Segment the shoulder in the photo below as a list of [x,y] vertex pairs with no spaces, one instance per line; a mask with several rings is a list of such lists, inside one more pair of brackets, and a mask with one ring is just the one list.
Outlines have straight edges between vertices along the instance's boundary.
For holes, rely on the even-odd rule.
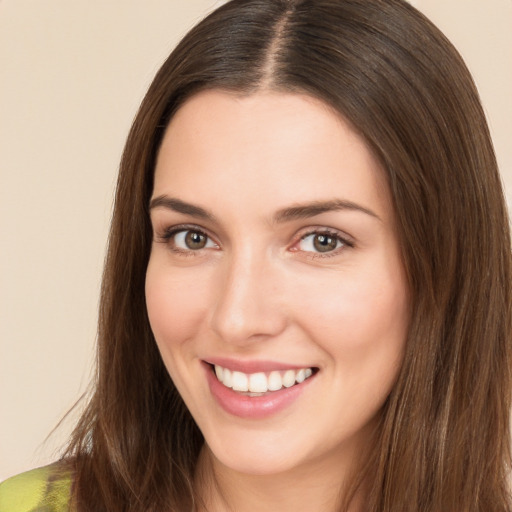
[[61,512],[68,511],[71,491],[72,473],[70,469],[62,463],[57,463],[45,467],[34,469],[10,478],[0,484],[0,512],[34,512],[38,511],[53,512]]

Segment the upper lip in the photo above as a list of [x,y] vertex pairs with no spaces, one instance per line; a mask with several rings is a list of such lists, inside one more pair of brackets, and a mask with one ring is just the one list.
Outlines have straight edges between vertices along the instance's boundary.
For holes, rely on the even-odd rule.
[[297,370],[303,368],[314,368],[310,365],[302,365],[290,364],[269,360],[242,360],[220,357],[213,357],[203,360],[207,364],[220,366],[227,369],[249,374],[261,372],[267,372],[283,370]]

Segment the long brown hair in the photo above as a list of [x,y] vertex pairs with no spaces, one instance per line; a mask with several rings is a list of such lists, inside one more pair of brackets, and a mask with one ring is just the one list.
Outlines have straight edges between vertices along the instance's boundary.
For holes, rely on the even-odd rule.
[[509,419],[511,395],[511,255],[507,214],[488,128],[473,81],[460,56],[443,35],[413,7],[400,0],[234,0],[221,7],[192,29],[162,66],[143,101],[128,138],[121,164],[101,296],[97,375],[94,392],[67,451],[76,466],[75,498],[78,511],[183,511],[194,509],[193,474],[203,439],[163,365],[147,320],[144,284],[152,237],[148,209],[156,157],[165,128],[172,116],[188,97],[201,90],[217,88],[247,94],[263,89],[310,94],[335,108],[365,139],[386,172],[395,208],[400,241],[411,294],[411,323],[403,365],[394,388],[384,406],[373,449],[353,482],[366,481],[368,490],[364,510],[371,512],[426,511],[433,512],[510,511],[507,481],[510,465]]

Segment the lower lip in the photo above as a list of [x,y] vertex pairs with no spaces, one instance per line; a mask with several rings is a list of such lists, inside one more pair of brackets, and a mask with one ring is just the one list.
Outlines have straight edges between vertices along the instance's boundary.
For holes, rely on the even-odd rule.
[[238,417],[252,419],[261,419],[276,414],[281,411],[292,405],[307,387],[315,377],[315,374],[299,384],[260,396],[252,397],[244,395],[224,386],[215,376],[210,365],[204,363],[208,383],[213,396],[222,409],[231,414]]

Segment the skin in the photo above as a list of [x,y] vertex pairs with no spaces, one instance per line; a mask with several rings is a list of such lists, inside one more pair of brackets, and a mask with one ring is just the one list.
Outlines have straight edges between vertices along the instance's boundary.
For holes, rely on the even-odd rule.
[[[205,502],[215,510],[257,511],[262,510],[334,510],[343,480],[368,444],[374,423],[395,381],[401,363],[409,318],[409,301],[390,195],[382,169],[363,141],[338,114],[318,100],[305,95],[262,91],[245,97],[218,91],[207,91],[190,98],[180,109],[169,124],[157,160],[153,198],[172,197],[207,210],[213,219],[176,211],[159,200],[151,209],[154,240],[147,272],[146,295],[149,319],[164,363],[206,440],[197,472]],[[242,361],[269,360],[301,367],[318,367],[318,372],[293,404],[264,419],[239,418],[224,411],[212,397],[201,361],[221,356]],[[299,205],[340,200],[352,206],[297,218],[276,219],[276,212]],[[166,236],[171,228],[182,225],[209,236],[203,249],[190,249],[182,234]],[[334,238],[334,249],[319,253],[313,242],[326,230]]]

